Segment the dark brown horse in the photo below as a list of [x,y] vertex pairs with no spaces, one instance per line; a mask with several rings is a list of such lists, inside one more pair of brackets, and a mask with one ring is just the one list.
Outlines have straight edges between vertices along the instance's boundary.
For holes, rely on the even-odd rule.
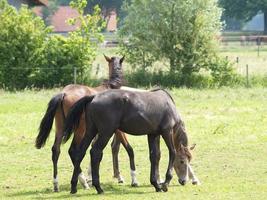
[[[80,116],[85,112],[86,133],[80,145],[74,153],[74,169],[71,184],[71,193],[77,193],[77,188],[78,176],[80,172],[80,164],[90,144],[95,137],[97,138],[90,151],[92,171],[92,184],[100,195],[103,191],[100,186],[99,175],[99,167],[103,154],[103,150],[112,136],[114,131],[118,129],[133,135],[147,135],[148,139],[151,167],[150,181],[157,191],[167,191],[167,188],[172,178],[171,170],[177,155],[177,161],[179,166],[185,166],[185,170],[177,169],[180,183],[184,185],[190,163],[183,160],[183,155],[188,161],[191,157],[188,147],[188,140],[182,120],[176,110],[174,102],[169,93],[164,90],[159,89],[147,92],[136,92],[121,90],[112,90],[106,91],[97,95],[88,96],[84,97],[75,103],[68,114],[65,125],[63,142],[67,142],[72,132],[79,126]],[[162,136],[169,150],[169,162],[164,183],[159,185],[158,178],[159,148],[159,137]]]
[[[103,91],[116,88],[120,88],[122,81],[122,64],[124,57],[120,58],[116,57],[108,58],[110,57],[105,56],[106,61],[108,62],[109,68],[109,81],[99,86],[94,88],[81,85],[69,85],[64,87],[62,91],[51,99],[48,105],[47,110],[40,124],[39,133],[37,137],[35,146],[39,149],[44,146],[51,130],[53,123],[54,118],[55,120],[55,140],[52,149],[53,173],[53,177],[54,191],[59,191],[58,181],[57,174],[57,166],[58,160],[60,153],[60,147],[63,135],[63,130],[65,119],[65,117],[69,111],[70,107],[76,102],[83,97],[89,95],[93,95]],[[112,144],[112,151],[114,167],[114,177],[118,178],[119,183],[120,182],[124,181],[120,175],[118,161],[118,154],[120,143],[122,143],[128,154],[130,159],[130,164],[132,179],[132,186],[137,186],[137,181],[135,177],[135,171],[134,154],[133,150],[128,141],[124,133],[118,130],[116,130]],[[74,137],[69,150],[69,154],[73,163],[73,151],[80,143],[83,137],[84,137],[85,129],[84,115],[82,115],[78,126],[74,133]],[[84,187],[87,188],[89,187],[85,177],[80,168],[79,180]]]

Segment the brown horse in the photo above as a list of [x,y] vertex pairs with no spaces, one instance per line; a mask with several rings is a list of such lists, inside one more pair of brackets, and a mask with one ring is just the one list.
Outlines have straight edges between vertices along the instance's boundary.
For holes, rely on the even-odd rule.
[[[102,85],[94,88],[89,87],[82,85],[69,85],[64,87],[62,91],[51,99],[48,105],[47,110],[40,124],[39,133],[36,139],[35,147],[39,149],[44,146],[51,130],[53,123],[55,117],[55,140],[52,149],[53,173],[53,178],[54,190],[55,192],[59,191],[58,181],[57,174],[57,166],[58,160],[60,153],[60,147],[63,135],[63,130],[65,119],[65,117],[69,111],[70,107],[76,102],[83,97],[89,95],[93,95],[103,91],[111,89],[120,88],[122,81],[122,65],[124,58],[112,57],[110,58],[104,55],[109,67],[109,80]],[[122,143],[127,152],[129,156],[132,179],[132,186],[137,186],[137,181],[135,177],[135,171],[134,154],[133,150],[128,141],[125,134],[118,130],[116,130],[112,144],[112,151],[114,167],[114,177],[118,178],[118,182],[124,182],[122,178],[119,171],[118,160],[118,155],[120,143]],[[69,149],[69,154],[73,163],[73,151],[80,143],[84,136],[85,130],[84,114],[82,116],[79,125],[75,131],[73,140]],[[80,168],[79,180],[85,189],[89,187],[85,177]]]

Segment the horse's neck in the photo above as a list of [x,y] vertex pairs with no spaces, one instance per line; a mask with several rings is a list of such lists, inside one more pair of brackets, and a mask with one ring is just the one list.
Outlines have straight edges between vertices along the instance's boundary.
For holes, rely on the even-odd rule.
[[183,146],[187,147],[188,145],[188,138],[185,128],[184,124],[181,120],[181,123],[178,123],[180,124],[176,126],[178,126],[176,130],[173,135],[174,139],[175,146],[177,146],[181,144],[183,144]]

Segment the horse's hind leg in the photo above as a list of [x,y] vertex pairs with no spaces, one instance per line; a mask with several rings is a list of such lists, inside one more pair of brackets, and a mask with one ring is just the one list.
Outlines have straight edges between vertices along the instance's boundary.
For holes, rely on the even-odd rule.
[[131,182],[131,186],[135,187],[138,186],[138,182],[136,176],[136,171],[134,157],[134,153],[133,149],[129,143],[126,137],[125,133],[119,130],[116,130],[111,146],[112,146],[113,165],[114,173],[114,177],[117,177],[119,182],[123,182],[123,178],[120,173],[119,168],[118,156],[120,145],[121,142],[127,152],[130,162],[131,176],[132,180]]
[[[74,138],[73,140],[70,147],[68,152],[74,166],[75,168],[75,159],[76,159],[75,157],[77,153],[77,151],[79,151],[78,147],[79,148],[78,143],[77,145],[75,139]],[[84,188],[85,189],[89,189],[89,186],[86,179],[85,175],[83,174],[81,169],[79,165],[79,169],[77,170],[78,174],[78,179],[81,184]]]
[[162,190],[165,192],[169,189],[167,188],[172,178],[172,170],[175,158],[175,150],[174,146],[171,132],[165,132],[167,133],[163,133],[162,136],[166,144],[169,151],[169,160],[168,167],[166,173],[165,181],[163,185]]
[[104,193],[103,192],[103,191],[101,187],[100,188],[99,173],[99,166],[103,156],[103,150],[107,144],[113,133],[113,131],[111,132],[107,131],[103,131],[99,133],[98,137],[91,150],[90,151],[91,158],[92,174],[92,184],[96,189],[98,194]]
[[57,168],[58,160],[60,153],[60,146],[62,138],[62,133],[56,132],[56,137],[54,143],[52,147],[52,153],[53,169],[53,178],[54,192],[58,192],[59,190],[58,182],[58,178],[57,176],[58,172]]
[[58,169],[57,167],[58,161],[60,154],[60,147],[63,135],[63,130],[62,132],[63,126],[63,118],[61,113],[59,112],[57,112],[55,116],[55,125],[56,131],[54,143],[51,150],[52,150],[52,154],[53,168],[53,178],[54,192],[58,192],[59,190],[58,179],[57,175],[58,173]]
[[158,150],[156,142],[159,135],[148,135],[149,152],[150,156],[151,167],[150,174],[150,180],[151,184],[155,187],[156,192],[161,192],[161,187],[158,183],[157,178],[157,167],[158,169],[157,162],[157,158]]
[[118,183],[123,183],[124,181],[124,180],[120,173],[119,166],[118,155],[120,147],[120,143],[121,143],[119,138],[118,138],[117,134],[115,134],[112,141],[111,146],[112,150],[113,166],[113,175],[114,173],[113,177],[118,179]]
[[71,181],[71,193],[73,194],[77,192],[77,187],[78,177],[81,172],[80,164],[83,159],[88,148],[91,142],[96,135],[97,131],[94,127],[90,126],[87,131],[87,134],[83,138],[79,146],[78,147],[74,144],[74,141],[73,140],[70,150],[69,148],[69,153],[71,157],[74,167],[73,173]]

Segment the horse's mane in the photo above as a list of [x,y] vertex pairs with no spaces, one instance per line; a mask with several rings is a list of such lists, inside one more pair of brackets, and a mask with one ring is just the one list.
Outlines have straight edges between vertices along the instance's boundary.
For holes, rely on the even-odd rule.
[[150,92],[160,91],[160,90],[166,93],[170,98],[174,104],[175,104],[175,103],[172,97],[168,91],[162,88],[158,87],[157,88],[151,89]]

